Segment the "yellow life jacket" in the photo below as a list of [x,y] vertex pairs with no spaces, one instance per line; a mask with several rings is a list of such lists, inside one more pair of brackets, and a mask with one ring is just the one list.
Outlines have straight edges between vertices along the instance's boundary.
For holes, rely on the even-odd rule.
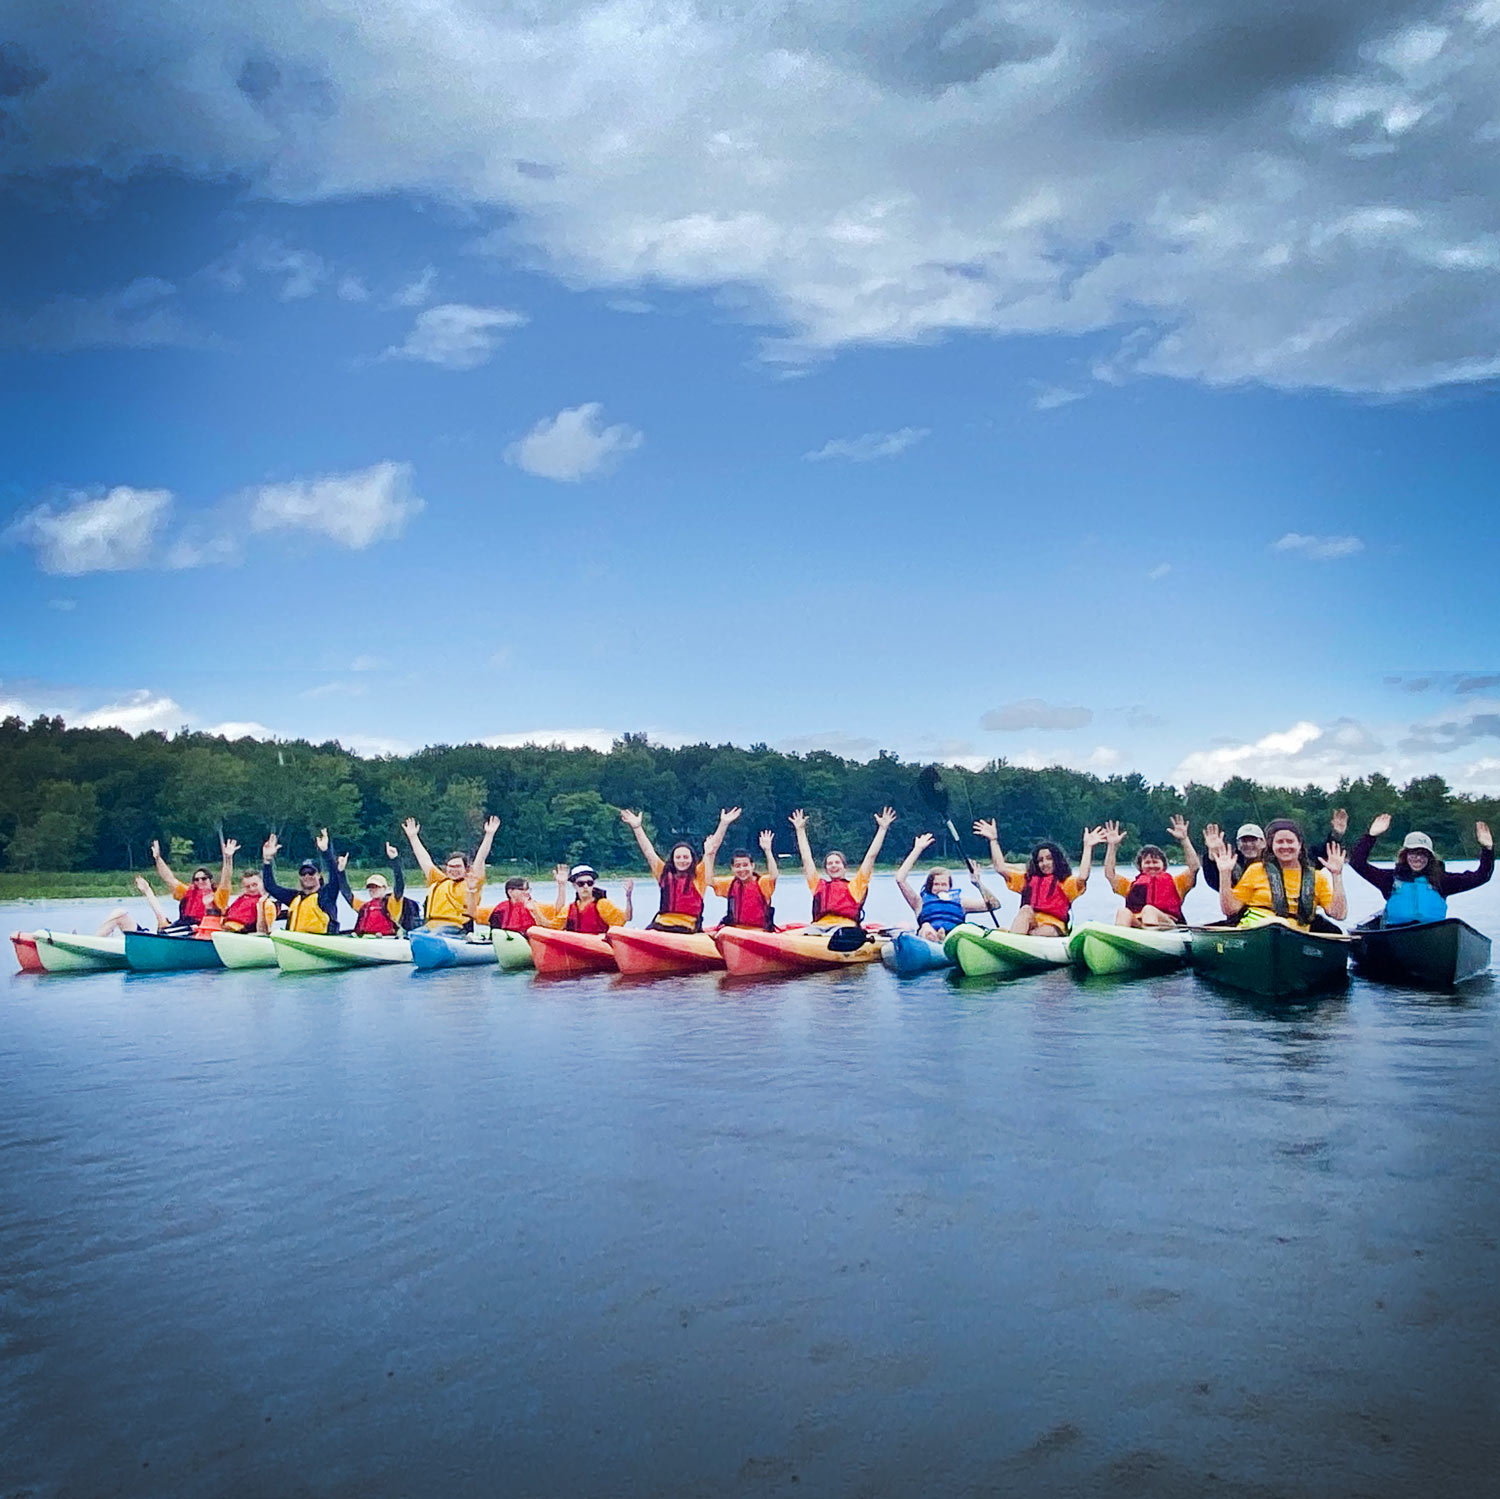
[[325,933],[329,932],[329,916],[318,903],[318,890],[308,894],[298,894],[287,903],[287,930],[291,932]]
[[450,923],[461,927],[468,919],[466,907],[467,899],[467,880],[442,877],[430,884],[427,894],[424,920],[428,923]]

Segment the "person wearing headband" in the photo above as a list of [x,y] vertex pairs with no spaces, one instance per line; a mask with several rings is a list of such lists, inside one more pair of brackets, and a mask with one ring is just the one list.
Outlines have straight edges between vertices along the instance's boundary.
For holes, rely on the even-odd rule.
[[1266,827],[1266,852],[1249,866],[1237,881],[1231,880],[1236,855],[1221,838],[1217,839],[1215,856],[1220,872],[1220,904],[1223,915],[1230,920],[1278,918],[1304,931],[1311,930],[1321,913],[1335,923],[1347,917],[1347,901],[1341,878],[1345,857],[1340,844],[1329,844],[1321,871],[1314,868],[1307,851],[1305,840],[1298,825],[1289,819],[1276,819]]
[[1472,871],[1448,871],[1436,854],[1431,837],[1422,831],[1408,832],[1391,868],[1376,867],[1369,859],[1377,839],[1390,828],[1391,814],[1382,813],[1373,820],[1367,833],[1359,839],[1349,857],[1349,863],[1361,877],[1380,891],[1386,902],[1381,924],[1391,927],[1446,919],[1448,897],[1482,886],[1492,878],[1495,860],[1493,838],[1487,822],[1475,822],[1475,836],[1480,848],[1479,867]]

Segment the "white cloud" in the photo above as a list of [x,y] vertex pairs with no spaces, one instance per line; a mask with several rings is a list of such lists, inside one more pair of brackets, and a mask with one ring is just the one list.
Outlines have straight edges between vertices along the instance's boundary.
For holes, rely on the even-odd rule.
[[445,304],[422,310],[402,344],[386,349],[384,357],[413,360],[456,371],[472,370],[486,363],[498,347],[503,331],[526,324],[527,319],[524,314],[501,308],[472,306],[461,304]]
[[1289,532],[1280,537],[1272,546],[1273,551],[1297,554],[1318,561],[1334,560],[1356,554],[1364,550],[1364,542],[1358,537],[1350,535],[1336,535],[1320,536]]
[[418,277],[398,290],[390,299],[387,305],[392,308],[414,308],[423,306],[430,298],[437,279],[437,270],[433,265],[427,265]]
[[0,312],[0,345],[52,352],[66,352],[94,348],[205,348],[216,346],[214,337],[186,320],[176,306],[177,289],[171,282],[146,276],[115,290],[92,296],[58,295],[24,315]]
[[340,280],[337,287],[337,295],[342,301],[357,303],[367,301],[370,293],[362,278],[353,274],[346,274]]
[[198,732],[221,737],[230,741],[246,738],[270,740],[278,737],[273,730],[257,721],[239,721],[232,720],[203,726]]
[[389,664],[382,658],[371,654],[362,654],[355,657],[350,664],[350,670],[356,672],[366,672],[385,670]]
[[257,487],[243,496],[251,529],[257,532],[287,529],[313,531],[356,551],[400,535],[409,520],[424,508],[424,502],[412,490],[413,470],[409,463],[381,462],[363,470]]
[[333,276],[332,268],[323,257],[312,251],[295,248],[276,238],[257,236],[238,245],[229,255],[207,268],[205,277],[225,290],[239,292],[248,287],[252,275],[278,281],[277,298],[284,302],[304,300],[314,295]]
[[1085,398],[1082,392],[1059,386],[1041,383],[1034,383],[1035,393],[1031,403],[1034,410],[1041,411],[1055,410]]
[[150,556],[155,535],[171,505],[172,497],[168,490],[146,490],[120,485],[99,496],[74,495],[71,504],[59,510],[45,503],[16,518],[0,538],[35,548],[38,563],[44,572],[71,576],[100,571],[121,571],[145,566]]
[[819,461],[838,458],[856,462],[864,462],[896,456],[910,448],[930,434],[930,428],[907,427],[891,432],[873,432],[849,439],[832,439],[819,448],[804,455],[806,461]]
[[588,748],[607,753],[619,737],[619,733],[599,728],[576,729],[537,729],[486,737],[481,742],[489,747],[508,748],[561,746],[569,748]]
[[126,694],[121,700],[70,716],[67,721],[78,728],[118,727],[132,734],[155,731],[170,735],[186,725],[188,716],[177,702],[169,696],[142,689]]
[[560,411],[556,417],[542,420],[506,451],[506,460],[539,477],[562,481],[575,481],[609,472],[624,455],[643,446],[644,434],[624,424],[601,426],[602,405],[596,401]]
[[1005,704],[984,713],[980,720],[980,726],[991,731],[1012,732],[1031,730],[1066,730],[1080,728],[1093,720],[1093,711],[1087,707],[1055,705],[1036,698],[1029,698]]
[[415,752],[419,746],[403,739],[368,735],[342,735],[339,742],[352,753],[362,758],[377,758],[385,756],[406,756]]
[[1342,718],[1323,726],[1306,719],[1247,743],[1224,743],[1185,755],[1175,771],[1179,784],[1189,780],[1218,786],[1231,776],[1243,776],[1274,785],[1302,785],[1310,782],[1332,788],[1343,776],[1359,775],[1369,769],[1390,767],[1392,761],[1376,762],[1385,747],[1371,730],[1353,718]]

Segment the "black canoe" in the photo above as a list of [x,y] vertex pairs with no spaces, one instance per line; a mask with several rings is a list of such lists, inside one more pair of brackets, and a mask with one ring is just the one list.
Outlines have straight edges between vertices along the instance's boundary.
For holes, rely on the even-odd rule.
[[1487,971],[1491,954],[1491,940],[1460,919],[1448,918],[1440,921],[1384,927],[1378,918],[1355,929],[1354,963],[1362,976],[1378,981],[1436,988],[1454,987]]
[[1196,972],[1219,984],[1275,999],[1291,999],[1340,987],[1347,982],[1350,939],[1345,936],[1303,932],[1274,920],[1239,927],[1213,926],[1190,929],[1191,961]]

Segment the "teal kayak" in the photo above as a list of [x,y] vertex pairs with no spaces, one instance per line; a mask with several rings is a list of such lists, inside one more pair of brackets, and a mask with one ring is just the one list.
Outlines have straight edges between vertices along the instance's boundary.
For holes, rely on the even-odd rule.
[[205,937],[133,932],[124,935],[124,950],[127,966],[134,972],[171,972],[206,969],[222,969],[223,963],[212,941]]

